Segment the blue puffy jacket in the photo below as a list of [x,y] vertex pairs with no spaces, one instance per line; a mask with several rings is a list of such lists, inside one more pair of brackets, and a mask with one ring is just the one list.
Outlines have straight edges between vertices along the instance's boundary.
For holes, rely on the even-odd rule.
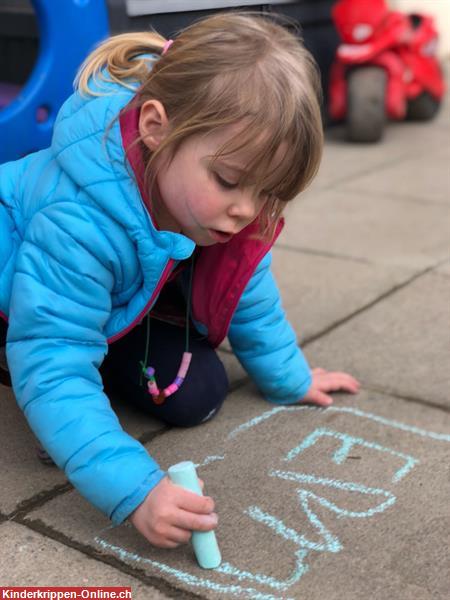
[[[116,523],[122,522],[165,475],[141,444],[124,432],[104,393],[99,369],[112,341],[129,331],[150,310],[174,262],[188,258],[194,250],[194,242],[181,234],[156,230],[126,160],[118,115],[134,94],[131,90],[110,83],[110,94],[85,97],[76,92],[64,104],[57,118],[51,147],[0,167],[0,314],[8,321],[7,354],[16,399],[37,437],[77,490]],[[296,342],[296,336],[284,316],[277,288],[270,271],[270,252],[259,252],[253,264],[221,337],[226,333],[238,358],[270,402],[293,403],[305,394],[311,383],[310,370]],[[205,273],[214,257],[215,245],[204,259]],[[201,300],[201,282],[197,276],[197,297]]]

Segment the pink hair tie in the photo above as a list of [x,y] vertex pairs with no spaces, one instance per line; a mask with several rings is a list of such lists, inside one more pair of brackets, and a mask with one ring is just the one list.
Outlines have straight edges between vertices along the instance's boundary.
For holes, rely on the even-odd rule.
[[173,41],[174,40],[170,39],[166,41],[163,47],[161,54],[161,56],[165,55],[167,51],[168,51],[170,47],[173,43]]

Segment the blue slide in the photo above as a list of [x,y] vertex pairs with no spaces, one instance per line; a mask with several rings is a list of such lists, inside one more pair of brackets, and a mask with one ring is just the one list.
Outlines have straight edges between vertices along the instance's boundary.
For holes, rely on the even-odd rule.
[[[39,32],[39,53],[31,76],[7,106],[0,110],[0,163],[19,158],[29,153],[49,145],[54,121],[60,106],[73,91],[72,84],[78,68],[84,59],[97,43],[109,35],[109,27],[108,14],[105,0],[31,0],[36,13]],[[8,91],[8,84],[4,84],[4,89]]]

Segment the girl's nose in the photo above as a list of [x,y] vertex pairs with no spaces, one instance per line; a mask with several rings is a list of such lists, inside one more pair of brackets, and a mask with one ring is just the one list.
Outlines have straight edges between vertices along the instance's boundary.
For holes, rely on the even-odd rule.
[[241,220],[252,222],[257,215],[257,211],[256,202],[250,195],[243,196],[237,201],[230,206],[228,213],[231,217],[238,218]]

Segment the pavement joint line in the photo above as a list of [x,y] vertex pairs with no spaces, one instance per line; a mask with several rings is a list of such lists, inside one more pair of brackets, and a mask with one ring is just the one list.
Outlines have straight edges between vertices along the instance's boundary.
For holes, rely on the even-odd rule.
[[250,377],[245,378],[247,379],[242,379],[237,382],[238,383],[234,385],[232,390],[230,390],[230,394],[232,392],[234,392],[244,387],[249,383],[250,383],[251,379]]
[[71,483],[66,481],[65,483],[57,485],[50,489],[44,490],[29,498],[22,501],[18,505],[11,513],[7,515],[7,520],[12,521],[20,521],[25,515],[31,511],[41,507],[51,500],[52,500],[74,489]]
[[[291,251],[298,254],[312,255],[321,257],[360,263],[376,267],[382,267],[386,269],[400,269],[407,270],[411,272],[418,273],[413,267],[400,264],[390,264],[383,262],[379,262],[365,258],[319,250],[312,248],[297,246],[297,247],[282,243],[277,243],[275,250],[280,249],[286,251]],[[440,258],[436,264],[430,266],[430,268],[434,269],[446,264],[449,260],[448,256],[444,258]],[[418,272],[421,274],[422,270]],[[447,276],[445,273],[443,276]]]
[[133,567],[111,555],[100,552],[91,546],[74,540],[39,519],[23,518],[19,516],[14,521],[43,536],[75,550],[92,559],[107,565],[124,574],[131,576],[146,585],[149,585],[172,598],[176,599],[181,597],[187,600],[201,600],[203,597],[193,593],[185,591],[161,578],[149,575],[141,569]]
[[275,249],[280,249],[290,251],[297,253],[302,253],[312,255],[314,255],[341,260],[346,260],[351,262],[355,262],[372,265],[377,265],[378,263],[373,262],[368,259],[364,258],[351,256],[343,254],[329,252],[322,250],[318,250],[310,248],[304,247],[295,247],[288,244],[280,243],[277,244]]
[[417,279],[433,271],[436,267],[436,265],[432,265],[416,273],[411,277],[405,281],[394,286],[373,300],[357,309],[348,315],[339,320],[336,321],[317,333],[304,339],[302,343],[303,348],[320,338],[328,334],[342,325],[344,325],[355,317],[371,308],[395,294],[402,289],[407,287]]
[[394,192],[388,192],[390,193],[359,189],[356,187],[351,187],[340,190],[353,195],[359,195],[363,194],[374,198],[378,198],[382,192],[384,198],[395,200],[402,200],[415,203],[425,207],[430,205],[435,206],[439,206],[448,208],[449,204],[447,200],[440,201],[431,199],[427,200],[422,197]]
[[165,426],[160,429],[156,431],[151,431],[142,433],[137,439],[140,443],[144,445],[151,442],[155,439],[163,435],[172,429],[170,426]]
[[437,410],[441,411],[447,414],[450,414],[450,407],[439,403],[426,400],[417,397],[404,395],[389,389],[371,385],[363,385],[362,389],[366,391],[380,393],[384,395],[387,395],[393,398],[427,407]]
[[[229,386],[229,393],[231,393],[239,389],[245,385],[250,381],[250,377],[248,376],[244,376],[237,380]],[[226,351],[231,354],[233,354],[229,351]]]

